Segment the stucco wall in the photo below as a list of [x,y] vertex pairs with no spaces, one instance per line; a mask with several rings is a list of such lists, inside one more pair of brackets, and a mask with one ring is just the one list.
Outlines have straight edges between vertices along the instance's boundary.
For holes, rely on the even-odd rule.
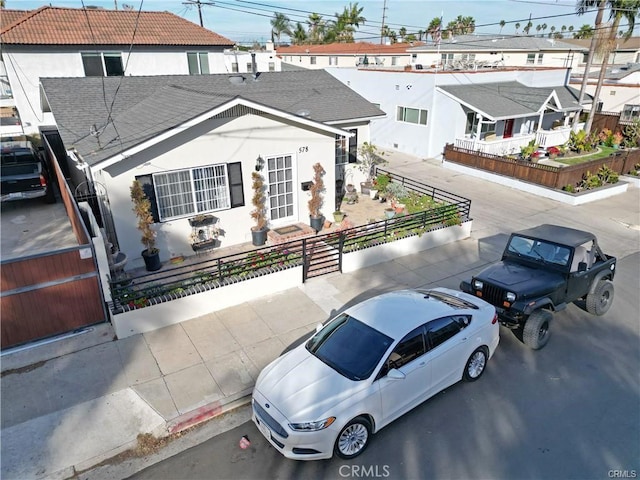
[[[220,240],[224,246],[251,241],[250,229],[253,223],[249,212],[254,208],[251,204],[251,177],[258,155],[266,160],[270,156],[291,154],[293,158],[293,179],[294,213],[293,217],[270,222],[270,228],[297,222],[309,223],[307,203],[310,194],[301,190],[301,182],[310,181],[313,174],[312,165],[319,161],[324,164],[326,173],[323,179],[326,187],[325,204],[322,209],[325,216],[331,216],[335,186],[335,138],[332,134],[285,124],[276,119],[252,115],[247,115],[236,119],[212,120],[183,132],[177,136],[100,172],[95,172],[98,181],[104,184],[108,192],[121,251],[126,253],[130,261],[128,267],[142,266],[140,235],[135,227],[136,221],[128,191],[135,176],[171,170],[215,164],[242,162],[242,166],[245,206],[213,212],[214,216],[218,217],[225,234]],[[154,225],[158,233],[157,244],[163,261],[182,255],[193,255],[188,238],[191,231],[188,221],[190,215],[184,218],[170,220]]]
[[[189,75],[187,52],[199,52],[208,51],[209,67],[210,73],[227,73],[231,71],[231,58],[222,51],[221,47],[163,47],[163,50],[155,49],[136,49],[129,54],[121,47],[99,46],[81,49],[76,47],[62,49],[31,47],[27,48],[3,45],[3,59],[17,108],[27,133],[36,133],[41,125],[56,125],[52,113],[43,113],[40,100],[39,79],[43,77],[85,77],[81,52],[117,52],[121,54],[123,69],[126,65],[126,75],[140,76],[145,75]],[[274,55],[273,52],[256,52],[256,62],[259,71],[268,71],[268,63]],[[240,72],[246,72],[246,62],[240,62]],[[275,70],[280,70],[278,62]],[[245,57],[251,58],[248,53]]]
[[[411,72],[371,71],[365,70],[332,68],[327,71],[371,102],[379,104],[381,109],[387,113],[386,118],[371,121],[371,142],[380,147],[393,149],[416,156],[432,158],[440,156],[446,143],[453,143],[457,137],[465,136],[466,113],[456,101],[441,93],[436,93],[436,85],[451,85],[514,81],[533,86],[551,86],[564,85],[569,71],[562,69],[519,71],[492,71],[472,73],[459,73],[441,72],[437,74],[427,74]],[[396,121],[397,106],[424,109],[428,111],[427,126]],[[515,120],[513,134],[528,133],[537,119]]]

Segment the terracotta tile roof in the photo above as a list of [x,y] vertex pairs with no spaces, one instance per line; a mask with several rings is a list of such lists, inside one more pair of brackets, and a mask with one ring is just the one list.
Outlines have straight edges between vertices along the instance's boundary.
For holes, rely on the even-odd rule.
[[[79,9],[48,7],[44,7],[27,12],[21,17],[14,17],[13,23],[6,23],[4,18],[7,11],[2,11],[2,24],[1,39],[4,44],[59,45],[128,45],[131,41],[138,14],[138,11],[95,9]],[[224,37],[168,12],[141,11],[134,42],[135,45],[164,45],[233,46],[234,42]]]
[[10,25],[30,12],[26,10],[21,10],[1,9],[0,14],[0,30],[3,30]]
[[386,55],[406,53],[408,48],[419,46],[425,42],[399,43],[388,45],[375,44],[367,42],[355,42],[353,43],[338,43],[315,45],[299,45],[283,47],[277,47],[275,52],[279,55],[304,54],[325,55],[343,55],[347,54],[362,55]]

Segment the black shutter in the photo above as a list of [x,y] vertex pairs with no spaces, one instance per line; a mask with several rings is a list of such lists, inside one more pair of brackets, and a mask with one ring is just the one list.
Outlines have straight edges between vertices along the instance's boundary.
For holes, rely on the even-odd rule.
[[150,201],[151,205],[151,210],[153,219],[155,223],[159,223],[160,219],[158,211],[158,207],[156,199],[152,175],[148,174],[149,175],[135,176],[136,180],[140,183],[145,194]]
[[357,163],[357,131],[358,130],[354,129],[349,131],[355,134],[354,135],[354,136],[349,138],[349,156],[348,163]]
[[242,166],[240,162],[232,163],[227,165],[230,190],[231,204],[231,208],[240,207],[245,205],[243,188],[242,173]]

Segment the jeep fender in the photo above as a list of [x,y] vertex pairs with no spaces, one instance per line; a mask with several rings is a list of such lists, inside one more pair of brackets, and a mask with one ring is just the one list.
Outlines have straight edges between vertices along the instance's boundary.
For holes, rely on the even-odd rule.
[[608,270],[603,270],[596,275],[593,280],[590,286],[588,294],[593,294],[595,291],[597,284],[598,286],[599,281],[605,279],[612,280],[612,271],[607,269]]
[[554,312],[556,309],[553,303],[550,298],[546,297],[544,298],[540,298],[534,301],[530,301],[523,305],[521,310],[526,316],[530,315],[534,311],[539,309],[546,308]]

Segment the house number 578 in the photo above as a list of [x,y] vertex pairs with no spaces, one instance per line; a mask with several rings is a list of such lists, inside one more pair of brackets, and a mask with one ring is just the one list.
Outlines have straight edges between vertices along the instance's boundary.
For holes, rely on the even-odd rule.
[[307,153],[309,149],[309,147],[307,146],[302,146],[300,147],[299,148],[299,153]]

